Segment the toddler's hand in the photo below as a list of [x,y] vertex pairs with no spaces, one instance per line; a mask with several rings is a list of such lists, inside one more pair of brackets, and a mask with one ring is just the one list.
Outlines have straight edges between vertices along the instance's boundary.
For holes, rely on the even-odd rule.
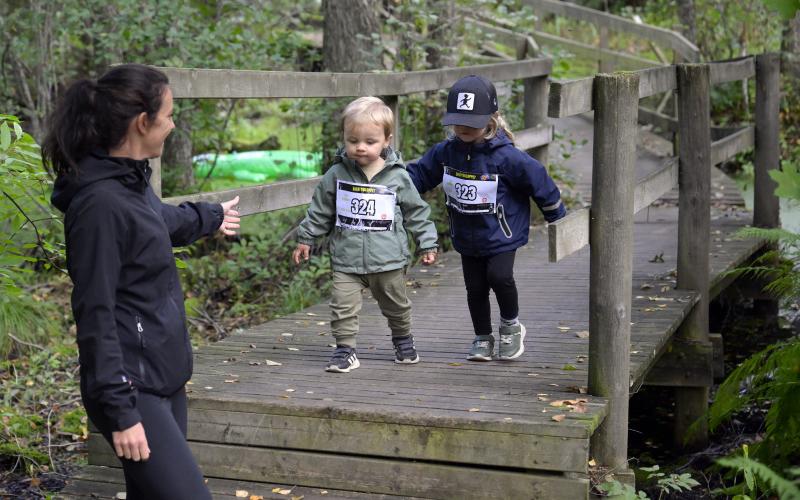
[[425,265],[429,265],[433,264],[436,260],[437,254],[437,252],[433,251],[435,252],[427,252],[422,255],[422,263]]
[[292,255],[293,260],[296,265],[300,265],[301,256],[304,261],[309,261],[311,246],[304,244],[298,244]]

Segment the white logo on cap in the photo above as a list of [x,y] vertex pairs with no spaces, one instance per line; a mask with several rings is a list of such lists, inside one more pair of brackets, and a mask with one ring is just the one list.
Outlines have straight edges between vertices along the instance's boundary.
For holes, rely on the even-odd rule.
[[471,93],[459,93],[456,105],[456,110],[465,110],[472,111],[474,106],[475,94]]

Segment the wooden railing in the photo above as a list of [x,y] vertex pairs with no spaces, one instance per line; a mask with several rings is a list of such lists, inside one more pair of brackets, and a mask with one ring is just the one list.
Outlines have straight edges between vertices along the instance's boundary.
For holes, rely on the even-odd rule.
[[[397,120],[402,102],[397,98],[403,95],[449,88],[457,79],[470,74],[480,74],[494,81],[501,81],[522,79],[524,83],[524,123],[526,128],[517,132],[516,144],[520,149],[529,150],[542,161],[546,161],[546,147],[552,140],[552,127],[546,125],[548,78],[552,65],[551,59],[537,58],[501,63],[425,71],[394,73],[315,73],[200,69],[158,68],[168,75],[174,98],[240,98],[247,99],[272,98],[350,97],[372,95],[383,96],[394,110]],[[188,200],[218,202],[240,195],[239,209],[242,216],[301,205],[308,203],[319,178],[303,180],[279,182],[223,191],[209,192],[170,198],[164,200],[173,204]],[[160,196],[160,160],[152,162],[154,172],[151,184]],[[395,126],[395,144],[400,146],[399,127]]]
[[[610,413],[593,439],[593,453],[600,463],[613,468],[626,468],[630,341],[632,233],[634,214],[679,185],[678,288],[696,291],[701,297],[676,334],[676,341],[704,347],[709,345],[708,323],[710,222],[710,167],[755,146],[755,184],[754,225],[774,228],[779,224],[778,203],[768,171],[778,168],[778,113],[780,58],[777,53],[705,64],[684,64],[626,73],[605,74],[567,82],[554,82],[551,87],[549,115],[557,118],[594,110],[594,136],[592,205],[575,211],[549,226],[550,258],[554,262],[590,244],[590,315],[589,392],[610,398]],[[637,182],[633,171],[639,99],[658,93],[677,91],[679,115],[673,126],[680,139],[678,157],[667,159],[661,169]],[[756,123],[712,142],[709,97],[711,86],[756,76]],[[708,387],[677,388],[677,433],[686,435],[689,425],[701,415],[708,403]]]

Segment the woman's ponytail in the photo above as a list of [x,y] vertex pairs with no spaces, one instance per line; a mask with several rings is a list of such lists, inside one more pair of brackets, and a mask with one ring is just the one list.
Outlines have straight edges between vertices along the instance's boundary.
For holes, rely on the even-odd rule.
[[77,163],[95,149],[107,150],[121,144],[125,137],[131,120],[144,111],[152,119],[161,107],[163,93],[168,84],[167,76],[155,69],[140,64],[127,64],[114,67],[96,81],[84,79],[75,82],[67,89],[50,118],[48,132],[42,147],[43,157],[57,176],[77,170]]
[[42,147],[43,155],[48,161],[54,173],[60,175],[69,171],[76,166],[77,162],[92,150],[99,141],[98,127],[95,118],[97,114],[96,106],[97,94],[97,83],[91,80],[84,79],[73,83],[64,94],[60,103],[51,116],[49,123],[49,130]]

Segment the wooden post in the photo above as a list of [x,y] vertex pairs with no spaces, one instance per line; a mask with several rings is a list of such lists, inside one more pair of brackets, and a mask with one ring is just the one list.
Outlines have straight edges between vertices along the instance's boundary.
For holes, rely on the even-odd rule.
[[[679,202],[677,288],[697,291],[701,298],[688,315],[676,334],[676,340],[704,345],[709,343],[709,288],[710,212],[710,178],[711,158],[709,78],[709,67],[705,64],[678,64],[677,69],[678,101],[679,183]],[[708,387],[676,388],[676,413],[675,440],[677,444],[692,447],[702,446],[707,440],[707,423],[698,420],[707,411],[709,391]],[[689,427],[696,424],[690,436]]]
[[597,74],[594,79],[594,137],[591,217],[590,222],[590,315],[589,369],[588,380],[590,394],[609,398],[609,413],[591,439],[592,453],[600,465],[617,470],[627,469],[628,416],[630,377],[630,329],[631,309],[634,195],[639,76],[634,73]]
[[149,163],[152,170],[150,180],[150,184],[152,188],[156,195],[160,198],[162,197],[162,187],[161,156],[156,158],[150,159]]
[[[524,126],[525,128],[550,126],[547,116],[549,84],[546,76],[538,77],[524,79]],[[549,145],[543,145],[529,150],[529,153],[541,163],[546,166],[548,161]]]
[[383,100],[391,109],[394,115],[394,131],[392,143],[392,147],[397,151],[400,151],[401,140],[400,133],[401,133],[400,126],[399,96],[395,95],[383,96]]
[[759,227],[774,228],[780,226],[779,201],[774,192],[776,185],[767,172],[780,168],[779,130],[780,74],[780,55],[776,53],[768,53],[756,56],[756,62],[755,155],[754,206],[753,225]]

